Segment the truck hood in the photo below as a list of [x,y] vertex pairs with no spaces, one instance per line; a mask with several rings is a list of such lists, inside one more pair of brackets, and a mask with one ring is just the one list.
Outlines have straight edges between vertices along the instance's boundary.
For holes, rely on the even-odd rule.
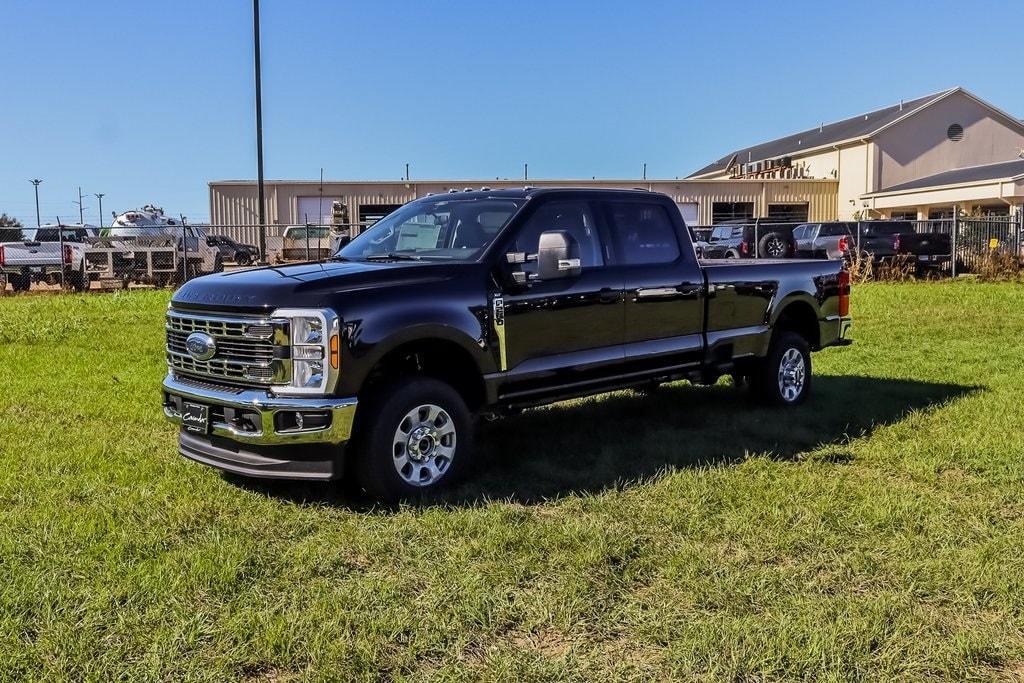
[[171,302],[176,308],[247,312],[266,312],[281,307],[322,307],[325,300],[341,293],[401,286],[418,286],[451,278],[455,269],[467,265],[430,262],[349,262],[331,261],[320,263],[308,263],[247,269],[210,275],[191,280],[176,291]]

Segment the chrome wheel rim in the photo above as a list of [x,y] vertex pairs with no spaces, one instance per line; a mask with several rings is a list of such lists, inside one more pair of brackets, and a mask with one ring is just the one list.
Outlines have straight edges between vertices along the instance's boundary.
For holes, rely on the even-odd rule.
[[772,257],[779,257],[785,254],[785,246],[781,239],[777,238],[774,238],[767,243],[766,248],[767,253]]
[[400,422],[394,434],[392,454],[395,470],[405,483],[418,487],[430,486],[440,480],[450,468],[455,453],[457,433],[452,418],[443,408],[433,404],[423,404],[409,411]]
[[780,363],[778,375],[778,384],[781,396],[785,402],[793,402],[799,397],[803,390],[806,380],[806,364],[803,356],[797,348],[789,348],[783,355]]

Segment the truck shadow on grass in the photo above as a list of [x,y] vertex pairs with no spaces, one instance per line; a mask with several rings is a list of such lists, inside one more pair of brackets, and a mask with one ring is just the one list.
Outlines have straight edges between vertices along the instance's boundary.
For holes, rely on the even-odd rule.
[[[507,499],[526,504],[574,494],[591,494],[640,482],[669,470],[702,466],[721,466],[739,462],[755,453],[785,460],[823,445],[840,444],[871,433],[875,428],[895,423],[912,411],[929,409],[980,390],[976,387],[856,376],[815,376],[812,397],[796,410],[758,406],[747,394],[729,386],[696,387],[683,383],[664,386],[647,395],[627,390],[533,410],[493,423],[480,423],[477,439],[477,464],[468,480],[457,488],[423,503],[469,505],[495,499]],[[336,485],[244,480],[232,476],[229,480],[257,492],[302,503],[336,504],[360,509],[366,506]],[[833,448],[826,458],[840,464],[854,459],[851,452]]]

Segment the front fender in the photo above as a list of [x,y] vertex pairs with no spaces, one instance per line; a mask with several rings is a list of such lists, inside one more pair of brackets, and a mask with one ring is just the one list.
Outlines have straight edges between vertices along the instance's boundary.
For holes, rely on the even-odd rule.
[[393,309],[384,314],[375,314],[361,320],[343,321],[344,348],[338,391],[350,394],[357,393],[376,364],[389,353],[406,344],[421,341],[438,341],[452,343],[467,353],[482,374],[494,371],[496,365],[490,351],[486,312],[483,306],[478,310],[418,306],[414,308]]

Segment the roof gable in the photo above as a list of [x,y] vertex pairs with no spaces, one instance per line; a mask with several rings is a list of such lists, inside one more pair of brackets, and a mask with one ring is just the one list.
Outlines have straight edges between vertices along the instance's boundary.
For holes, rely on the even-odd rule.
[[[880,130],[916,113],[925,107],[955,92],[966,92],[958,87],[873,111],[836,122],[827,124],[764,143],[732,152],[687,177],[692,178],[727,171],[734,158],[741,163],[765,160],[860,138],[867,138]],[[980,99],[979,101],[1000,114],[1006,115]]]
[[992,181],[1004,179],[1013,179],[1024,175],[1024,158],[1007,161],[954,169],[892,186],[863,196],[879,194],[976,182]]

